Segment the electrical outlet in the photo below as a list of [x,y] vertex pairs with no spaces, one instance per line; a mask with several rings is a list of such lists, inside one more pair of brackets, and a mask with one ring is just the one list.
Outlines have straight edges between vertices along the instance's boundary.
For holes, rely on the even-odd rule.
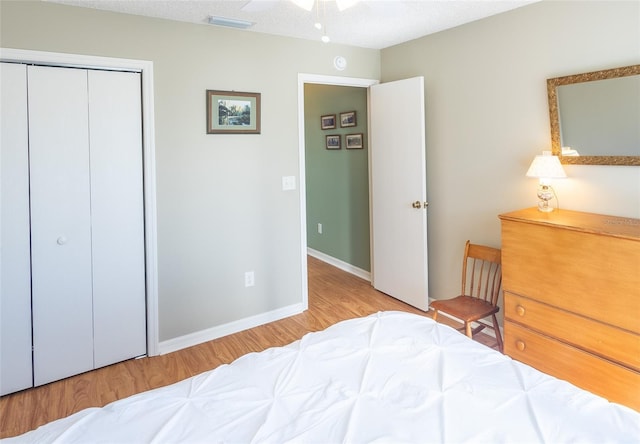
[[245,273],[245,287],[251,287],[255,285],[255,282],[254,271],[248,271],[246,272]]
[[318,234],[322,234],[323,232],[323,228],[322,223],[318,223],[317,226],[317,228]]
[[282,189],[283,191],[294,190],[296,189],[296,185],[295,176],[283,176],[282,179]]

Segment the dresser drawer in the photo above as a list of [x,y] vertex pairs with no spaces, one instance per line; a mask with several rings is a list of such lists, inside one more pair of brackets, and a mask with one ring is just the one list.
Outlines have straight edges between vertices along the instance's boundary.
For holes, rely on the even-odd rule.
[[[637,318],[640,310],[640,239],[622,238],[540,224],[502,220],[502,234],[503,289],[591,318],[606,318],[609,323],[640,334],[640,323]],[[548,218],[560,218],[562,212]]]
[[504,311],[506,319],[523,325],[551,337],[558,338],[579,348],[617,362],[634,369],[640,371],[640,335],[594,320],[570,313],[566,311],[504,291]]
[[561,379],[567,380],[573,384],[603,397],[611,401],[626,405],[640,412],[640,373],[614,363],[518,325],[505,319],[505,338],[504,349],[506,354],[539,370]]

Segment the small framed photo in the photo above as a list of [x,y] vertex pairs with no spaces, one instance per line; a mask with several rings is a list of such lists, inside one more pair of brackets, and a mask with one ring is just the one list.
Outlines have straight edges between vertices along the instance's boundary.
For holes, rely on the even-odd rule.
[[339,135],[327,135],[326,138],[326,149],[331,150],[340,150],[341,148],[341,136]]
[[346,149],[362,149],[363,147],[363,135],[362,133],[358,133],[356,134],[347,134],[345,137],[345,143]]
[[321,128],[322,130],[331,129],[335,129],[336,127],[336,116],[337,115],[333,114],[331,115],[327,115],[321,116]]
[[340,127],[344,128],[345,127],[353,127],[357,126],[356,113],[356,111],[348,111],[350,112],[346,112],[340,113]]
[[211,90],[206,90],[206,98],[207,134],[260,134],[261,129],[260,125],[261,117],[260,111],[261,101],[261,93]]

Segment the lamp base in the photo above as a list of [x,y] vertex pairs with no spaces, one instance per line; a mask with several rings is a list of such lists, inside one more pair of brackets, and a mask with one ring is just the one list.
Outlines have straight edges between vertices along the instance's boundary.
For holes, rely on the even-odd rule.
[[540,201],[538,204],[538,210],[542,212],[553,212],[554,210],[554,208],[553,207],[548,205],[548,201]]
[[538,203],[538,210],[542,212],[550,212],[555,211],[553,207],[549,205],[549,200],[554,198],[555,193],[552,187],[548,185],[543,185],[541,184],[538,188],[537,192],[537,196],[540,200]]

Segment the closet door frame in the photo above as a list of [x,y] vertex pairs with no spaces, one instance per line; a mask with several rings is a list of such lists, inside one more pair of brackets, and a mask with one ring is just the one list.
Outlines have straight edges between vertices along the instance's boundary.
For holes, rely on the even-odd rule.
[[141,60],[112,58],[95,56],[58,53],[4,48],[0,48],[0,61],[20,63],[45,64],[51,66],[138,72],[141,74],[143,150],[144,217],[145,235],[146,296],[147,316],[147,356],[159,355],[158,314],[157,240],[156,186],[155,140],[153,82],[153,62]]

